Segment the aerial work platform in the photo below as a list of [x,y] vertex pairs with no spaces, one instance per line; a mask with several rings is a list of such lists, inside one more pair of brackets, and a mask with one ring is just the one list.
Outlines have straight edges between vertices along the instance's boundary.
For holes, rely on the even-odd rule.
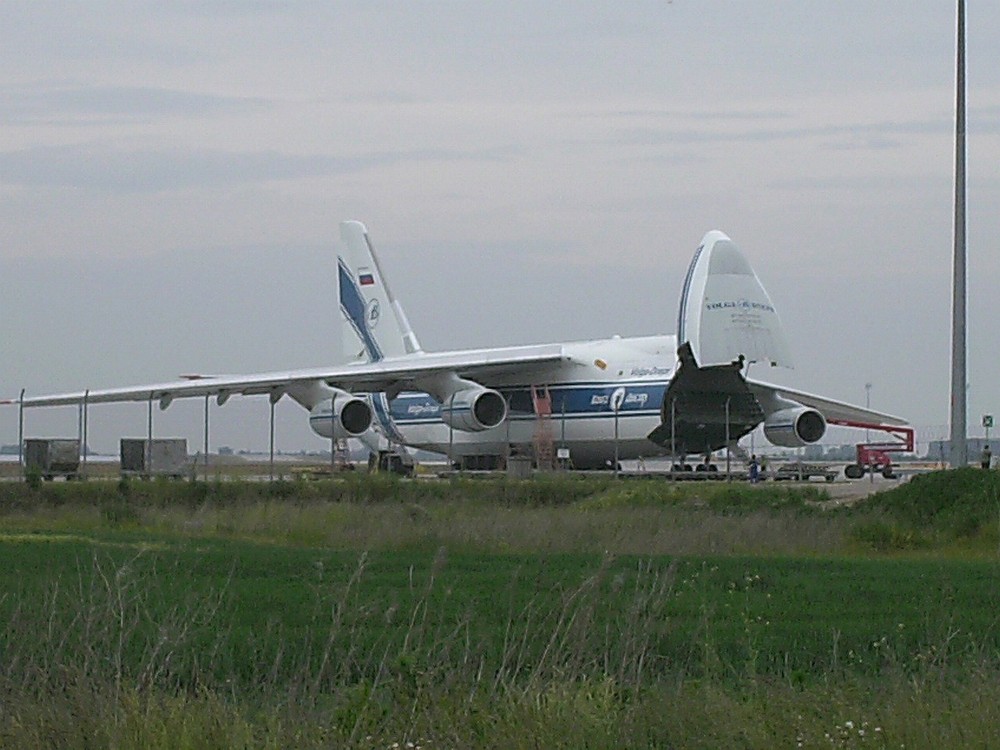
[[896,478],[890,453],[913,453],[915,446],[915,430],[911,427],[859,422],[850,420],[830,419],[829,424],[884,432],[894,438],[888,441],[860,443],[856,444],[856,463],[845,466],[845,476],[850,479],[859,479],[870,473],[880,473],[886,478]]

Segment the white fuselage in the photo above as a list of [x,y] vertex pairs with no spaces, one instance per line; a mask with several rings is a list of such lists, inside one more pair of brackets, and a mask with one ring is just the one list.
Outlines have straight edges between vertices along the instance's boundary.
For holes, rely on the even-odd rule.
[[[568,447],[572,464],[589,467],[606,466],[617,456],[621,459],[666,455],[667,451],[646,438],[660,424],[663,396],[676,367],[675,336],[628,337],[564,344],[567,360],[535,374],[528,380],[515,374],[497,380],[494,386],[508,401],[508,417],[500,426],[475,433],[451,428],[440,418],[441,404],[427,393],[405,392],[390,400],[383,394],[370,394],[376,429],[390,441],[447,455],[454,461],[473,456],[502,456],[549,439],[554,447]],[[552,414],[547,417],[537,414],[531,387],[548,392]],[[328,433],[329,422],[317,416],[312,425],[318,434]]]

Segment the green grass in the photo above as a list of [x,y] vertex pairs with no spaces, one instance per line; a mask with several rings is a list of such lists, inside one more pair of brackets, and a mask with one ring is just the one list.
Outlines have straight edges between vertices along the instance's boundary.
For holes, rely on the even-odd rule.
[[[849,511],[820,511],[821,494],[769,487],[563,480],[537,484],[473,481],[438,483],[356,478],[340,483],[86,484],[0,487],[0,746],[23,747],[405,747],[725,747],[991,747],[1000,739],[1000,561],[989,524],[957,535],[956,518],[990,506],[990,476],[958,476],[939,511],[916,513],[900,490]],[[923,545],[873,545],[862,530],[877,524],[923,537]]]
[[[100,627],[111,643],[121,637],[122,600],[130,604],[129,648],[137,655],[150,648],[149,639],[203,617],[204,625],[196,639],[214,655],[193,665],[175,654],[170,678],[184,684],[204,683],[214,687],[239,678],[248,688],[266,678],[285,684],[305,662],[318,659],[322,640],[335,634],[338,654],[353,653],[351,675],[372,680],[383,666],[381,653],[406,654],[411,647],[433,662],[456,660],[493,673],[506,668],[515,679],[554,667],[543,659],[551,637],[559,638],[559,660],[572,664],[577,676],[594,679],[630,661],[638,630],[648,653],[644,668],[649,677],[721,675],[740,679],[761,673],[798,679],[843,669],[869,675],[914,666],[909,661],[947,640],[965,654],[1000,649],[1000,565],[970,561],[810,559],[600,557],[588,554],[510,555],[421,551],[356,553],[211,540],[194,542],[140,533],[117,532],[86,536],[36,535],[6,536],[0,546],[0,581],[6,594],[0,612],[16,633],[33,630],[44,621],[63,644],[83,616],[94,616],[85,633]],[[502,664],[512,638],[518,642],[519,667]],[[96,613],[116,612],[114,633]],[[69,640],[64,655],[76,654],[83,644]],[[254,644],[253,660],[239,656],[247,644]],[[55,644],[39,640],[40,653]]]

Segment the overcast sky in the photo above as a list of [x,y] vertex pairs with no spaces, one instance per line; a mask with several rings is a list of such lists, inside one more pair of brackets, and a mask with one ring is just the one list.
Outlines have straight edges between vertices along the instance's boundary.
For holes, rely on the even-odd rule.
[[[954,100],[954,2],[939,0],[564,2],[4,2],[0,7],[0,397],[154,382],[188,372],[236,373],[328,364],[335,359],[334,269],[339,220],[366,221],[392,283],[426,349],[442,349],[673,332],[683,273],[703,233],[714,228],[729,234],[756,268],[785,322],[797,369],[770,379],[862,405],[870,381],[872,406],[911,419],[923,440],[945,436],[948,422]],[[994,290],[1000,278],[1000,3],[969,0],[969,422],[975,435],[983,413],[1000,413],[1000,298]],[[213,412],[213,446],[267,447],[267,402],[234,402]],[[93,408],[94,447],[113,451],[118,434],[145,434],[144,406]],[[157,433],[186,435],[199,447],[201,405],[178,402],[157,418]],[[320,448],[297,406],[280,404],[279,447]],[[75,409],[28,412],[27,434],[76,434]],[[0,443],[16,443],[17,409],[0,409]]]

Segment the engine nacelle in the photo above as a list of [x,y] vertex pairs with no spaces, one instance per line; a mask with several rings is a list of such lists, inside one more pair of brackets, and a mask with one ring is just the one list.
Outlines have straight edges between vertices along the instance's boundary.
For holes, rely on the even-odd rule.
[[825,433],[827,424],[822,414],[816,410],[803,406],[781,409],[768,415],[764,422],[764,432],[767,439],[776,446],[793,448],[800,447],[814,443],[821,439]]
[[[335,391],[335,397],[322,401],[310,410],[310,425],[314,432],[323,437],[339,439],[361,436],[371,427],[373,417],[372,410],[368,402],[345,391]],[[333,409],[331,419],[331,405]]]
[[503,423],[507,415],[507,407],[506,400],[498,391],[481,387],[475,387],[458,391],[443,401],[440,411],[441,420],[455,429],[470,432],[484,431],[498,426]]

